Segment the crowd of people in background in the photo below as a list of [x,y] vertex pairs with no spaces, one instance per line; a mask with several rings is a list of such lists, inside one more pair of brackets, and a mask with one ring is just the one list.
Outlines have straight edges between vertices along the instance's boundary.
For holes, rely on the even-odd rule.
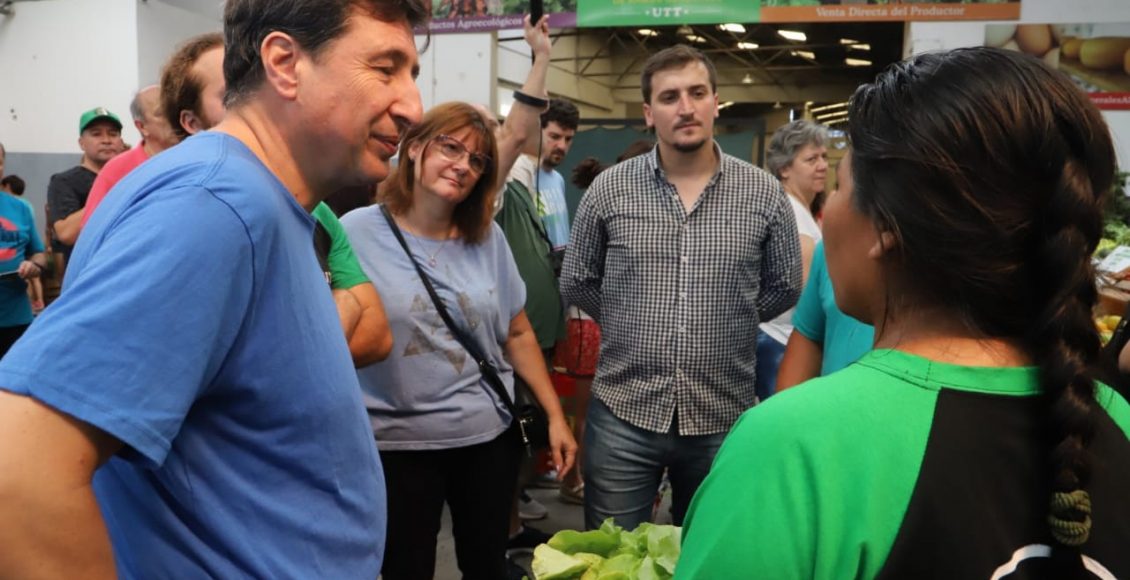
[[[562,500],[583,505],[586,530],[610,520],[629,530],[653,519],[658,490],[671,486],[670,520],[684,528],[678,578],[1130,577],[1130,404],[1096,377],[1100,343],[1090,316],[1097,300],[1091,261],[1116,165],[1109,132],[1096,108],[1061,74],[1022,54],[983,47],[919,56],[893,66],[853,96],[845,155],[832,167],[828,127],[795,120],[772,133],[763,169],[715,141],[719,74],[707,54],[682,44],[650,54],[640,76],[647,138],[634,143],[608,166],[595,156],[563,168],[583,119],[577,105],[546,91],[553,45],[546,18],[523,25],[534,63],[503,120],[479,103],[450,102],[424,110],[415,81],[419,68],[415,31],[432,13],[427,0],[226,0],[223,32],[191,37],[168,58],[158,84],[138,89],[129,110],[141,142],[126,146],[121,117],[99,106],[79,115],[79,164],[50,178],[42,235],[20,177],[4,174],[6,152],[0,144],[0,514],[0,569],[16,577],[302,577],[414,579],[433,577],[443,509],[450,511],[458,567],[468,579],[520,578],[527,573],[508,556],[550,540],[530,522],[546,515],[526,489],[547,478]],[[539,465],[515,402],[527,393],[544,412],[547,465]],[[570,375],[577,392],[562,405],[553,374]],[[583,193],[574,216],[569,213],[564,172]],[[64,281],[57,297],[47,297],[41,279],[52,273]]]

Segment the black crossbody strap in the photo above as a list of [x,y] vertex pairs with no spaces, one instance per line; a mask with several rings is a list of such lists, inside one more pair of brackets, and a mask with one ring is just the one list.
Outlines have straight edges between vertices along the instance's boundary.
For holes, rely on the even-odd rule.
[[505,389],[504,385],[495,368],[483,355],[474,339],[455,323],[434,288],[430,280],[412,254],[400,230],[385,205],[381,205],[380,209],[384,217],[393,233],[413,264],[438,313],[446,325],[458,341],[476,361],[480,371],[486,381],[499,396],[514,419],[518,419],[519,415],[512,399]]

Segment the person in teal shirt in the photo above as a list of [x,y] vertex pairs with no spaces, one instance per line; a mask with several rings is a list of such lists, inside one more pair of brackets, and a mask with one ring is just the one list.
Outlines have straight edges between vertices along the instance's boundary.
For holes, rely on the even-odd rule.
[[1115,150],[1103,115],[1068,77],[1028,55],[996,48],[978,47],[917,55],[880,73],[875,82],[861,86],[850,101],[848,132],[852,148],[845,160],[853,174],[829,200],[824,223],[825,257],[838,305],[846,314],[875,326],[875,349],[844,369],[785,392],[747,411],[728,435],[686,518],[676,579],[1130,578],[1130,404],[1094,377],[1102,352],[1091,314],[1098,300],[1091,257],[1101,236],[1103,210],[1115,176]]
[[[828,375],[851,364],[872,348],[874,337],[874,328],[845,314],[836,305],[832,281],[828,273],[823,242],[819,242],[814,251],[808,279],[793,315],[793,326],[778,373],[777,390],[784,390],[816,377]],[[841,160],[836,169],[836,185],[843,187],[850,183],[852,176],[849,164]],[[832,196],[838,193],[833,189]]]
[[855,361],[872,348],[874,337],[874,328],[843,313],[836,305],[831,278],[828,276],[823,241],[816,246],[808,280],[796,308],[793,320],[794,330],[790,336],[778,375],[777,390],[781,391],[818,376],[824,376],[842,369]]

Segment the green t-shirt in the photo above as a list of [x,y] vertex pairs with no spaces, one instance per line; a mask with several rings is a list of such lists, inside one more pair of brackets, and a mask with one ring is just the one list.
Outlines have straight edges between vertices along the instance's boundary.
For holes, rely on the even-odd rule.
[[315,247],[332,290],[347,289],[370,281],[363,272],[350,244],[346,234],[334,212],[324,202],[320,202],[311,213],[321,227],[326,237],[326,243],[318,243],[321,232],[315,231]]
[[540,347],[544,349],[553,347],[565,334],[564,308],[551,255],[552,249],[541,218],[537,212],[531,194],[519,181],[510,180],[502,193],[504,200],[501,209],[495,218],[505,234],[520,275],[527,288],[525,310],[533,328]]
[[[939,363],[898,351],[877,349],[840,372],[811,381],[777,395],[745,413],[722,445],[711,471],[694,498],[685,522],[683,550],[675,577],[682,579],[768,578],[773,580],[868,578],[991,578],[1019,558],[1017,577],[1039,577],[1047,558],[1024,559],[1052,542],[1045,522],[1047,501],[1045,425],[1041,421],[1037,368],[964,367]],[[1107,413],[1098,416],[1096,434],[1089,448],[1096,458],[1087,488],[1094,506],[1092,533],[1082,553],[1120,578],[1130,576],[1130,406],[1109,388],[1099,385],[1098,400]]]

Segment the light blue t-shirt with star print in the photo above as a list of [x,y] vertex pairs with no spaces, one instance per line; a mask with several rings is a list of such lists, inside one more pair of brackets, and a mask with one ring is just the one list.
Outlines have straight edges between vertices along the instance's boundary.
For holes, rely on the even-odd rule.
[[[431,450],[463,447],[491,441],[505,431],[512,421],[503,403],[482,378],[475,361],[450,333],[434,306],[413,265],[376,205],[351,211],[340,219],[360,264],[380,294],[395,344],[387,360],[356,370],[380,451]],[[512,398],[513,394],[513,369],[503,355],[511,320],[523,309],[527,293],[502,230],[494,222],[482,243],[472,245],[454,239],[446,242],[419,237],[402,230],[406,242],[457,324],[470,329],[473,337],[497,368]]]

